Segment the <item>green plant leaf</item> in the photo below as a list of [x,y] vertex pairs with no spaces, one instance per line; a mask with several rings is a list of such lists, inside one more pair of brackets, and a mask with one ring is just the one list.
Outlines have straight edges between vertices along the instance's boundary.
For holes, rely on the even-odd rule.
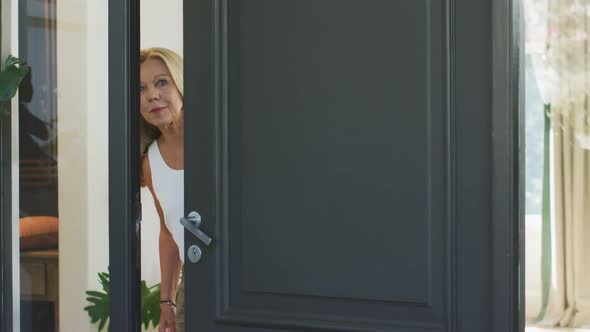
[[108,295],[107,293],[103,293],[96,291],[87,291],[86,294],[90,296],[104,298],[104,297],[108,297]]
[[11,55],[9,55],[5,62],[4,70],[0,74],[0,102],[10,101],[15,95],[18,88],[20,84],[24,78],[30,71],[30,67],[25,66],[23,61]]
[[[110,297],[108,287],[108,274],[105,279],[105,274],[98,273],[99,280],[103,287],[104,292],[90,290],[85,292],[88,296],[86,299],[90,304],[83,309],[87,312],[91,320],[91,323],[99,322],[98,331],[102,331],[106,325],[110,315]],[[109,330],[108,326],[106,330]],[[105,285],[107,286],[105,289]]]
[[150,295],[150,291],[147,286],[146,282],[142,280],[141,282],[141,286],[142,306],[141,304],[142,310],[142,316],[141,314],[142,320],[142,325],[143,323],[145,329],[147,329],[150,320],[149,319],[149,313],[148,309],[144,300],[146,296]]
[[[86,291],[87,300],[90,304],[83,309],[88,312],[92,324],[99,322],[98,331],[100,332],[106,325],[107,331],[110,331],[110,324],[107,324],[110,317],[110,278],[108,273],[100,272],[98,276],[99,281],[103,288],[103,292],[99,291],[91,290]],[[155,329],[159,323],[160,317],[160,293],[161,287],[159,283],[148,288],[146,281],[141,280],[141,291],[142,303],[141,307],[142,319],[142,324],[146,330],[151,323]]]
[[10,53],[5,61],[4,68],[8,68],[17,65],[24,65],[25,63],[25,62],[18,58],[11,55]]
[[107,319],[103,319],[105,320],[101,320],[101,321],[98,328],[100,332],[103,329],[107,321]]
[[109,274],[107,273],[101,272],[103,273],[98,273],[99,280],[102,285],[104,291],[108,293],[110,288]]
[[160,316],[160,284],[157,284],[147,289],[146,288],[147,292],[142,297],[142,321],[146,330],[149,326],[150,321],[155,328],[159,324]]

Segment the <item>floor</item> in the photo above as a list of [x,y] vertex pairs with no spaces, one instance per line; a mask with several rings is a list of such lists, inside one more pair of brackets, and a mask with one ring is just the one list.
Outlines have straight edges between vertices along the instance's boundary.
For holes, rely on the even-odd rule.
[[562,328],[548,328],[530,327],[526,326],[526,332],[590,332],[590,329],[582,329]]

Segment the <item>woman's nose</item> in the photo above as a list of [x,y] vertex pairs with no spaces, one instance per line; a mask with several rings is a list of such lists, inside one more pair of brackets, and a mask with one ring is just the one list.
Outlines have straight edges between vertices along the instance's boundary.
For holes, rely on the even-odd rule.
[[148,89],[148,99],[151,103],[151,101],[159,100],[159,94],[157,90],[158,89]]

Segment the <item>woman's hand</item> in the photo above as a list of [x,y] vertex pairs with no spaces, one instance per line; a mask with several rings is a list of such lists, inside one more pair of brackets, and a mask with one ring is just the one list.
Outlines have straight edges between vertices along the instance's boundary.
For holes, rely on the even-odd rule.
[[176,309],[174,306],[167,304],[162,304],[161,307],[160,320],[158,330],[160,332],[176,332]]

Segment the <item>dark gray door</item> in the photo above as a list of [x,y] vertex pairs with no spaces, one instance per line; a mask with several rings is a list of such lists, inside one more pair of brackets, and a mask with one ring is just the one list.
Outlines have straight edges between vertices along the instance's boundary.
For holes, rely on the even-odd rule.
[[498,323],[494,311],[494,261],[492,229],[493,203],[493,87],[492,1],[472,0],[185,0],[185,212],[197,211],[202,217],[201,230],[214,239],[208,246],[187,231],[185,248],[196,245],[203,251],[200,262],[185,264],[187,331],[227,332],[250,331],[491,331]]

